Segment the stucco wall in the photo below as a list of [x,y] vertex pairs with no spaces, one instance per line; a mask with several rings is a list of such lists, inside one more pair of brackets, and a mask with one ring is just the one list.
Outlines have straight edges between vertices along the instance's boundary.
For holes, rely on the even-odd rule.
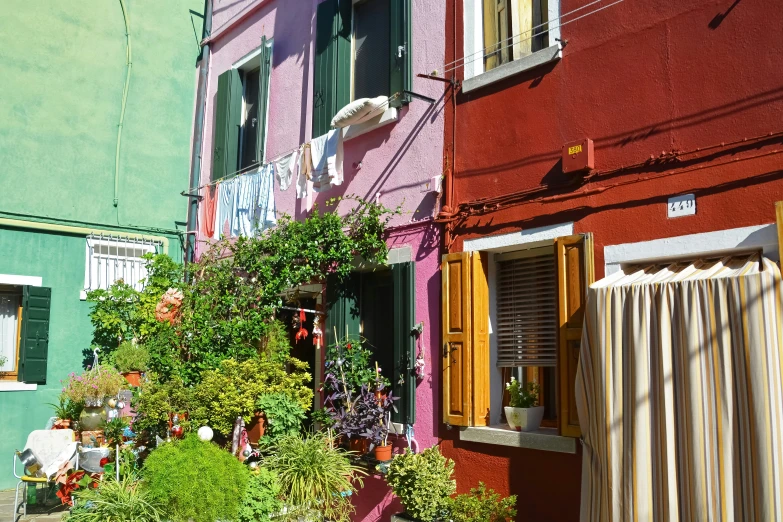
[[125,26],[119,1],[52,1],[40,6],[19,0],[3,2],[4,13],[0,20],[0,34],[4,35],[0,56],[2,95],[0,99],[0,136],[1,180],[14,183],[0,191],[0,210],[99,223],[175,228],[175,222],[185,220],[186,205],[179,193],[188,188],[190,140],[195,92],[195,62],[198,52],[194,24],[200,38],[201,20],[188,11],[203,12],[203,0],[128,0],[133,63],[122,138],[118,208],[113,207],[116,139],[126,70]]
[[[174,230],[186,219],[186,199],[178,194],[188,187],[190,142],[195,92],[195,62],[198,52],[196,33],[200,36],[202,20],[188,11],[203,12],[203,0],[128,0],[133,54],[133,70],[127,102],[121,152],[118,208],[113,206],[116,139],[126,67],[125,27],[119,0],[50,1],[44,4],[10,0],[2,3],[0,58],[0,181],[0,217],[12,217],[122,232],[126,226],[135,226],[132,232],[161,235],[143,228]],[[85,237],[5,227],[0,229],[0,274],[39,276],[52,291],[47,380],[34,391],[0,391],[0,454],[8,457],[0,461],[0,490],[16,486],[10,469],[13,450],[23,448],[29,431],[44,428],[61,389],[60,380],[82,367],[82,351],[90,347],[92,329],[88,315],[90,305],[78,298],[84,286]],[[168,233],[172,258],[181,262],[181,245],[177,235]]]
[[[259,47],[262,35],[274,39],[267,138],[267,158],[273,158],[311,140],[313,45],[315,34],[315,9],[319,0],[277,0],[233,2],[221,0],[216,2],[213,34],[218,33],[211,55],[204,142],[202,150],[202,184],[210,181],[212,163],[214,107],[218,76],[243,57]],[[402,203],[404,214],[393,221],[392,225],[402,225],[431,216],[436,206],[436,193],[422,191],[423,184],[442,172],[443,118],[443,84],[414,77],[413,91],[438,99],[434,106],[417,100],[402,110],[399,121],[345,142],[344,149],[344,185],[324,193],[316,194],[313,201],[323,208],[327,199],[352,194],[373,200],[380,191],[380,202],[392,208]],[[413,1],[413,70],[418,71],[443,61],[443,7],[423,1]],[[305,211],[304,200],[296,200],[293,187],[282,193],[275,189],[277,212],[302,217]],[[231,22],[222,14],[232,12],[234,19],[242,17],[243,10],[253,9],[243,21],[227,29],[225,24]]]
[[[401,111],[399,121],[348,141],[344,145],[345,182],[342,186],[315,196],[313,201],[323,209],[326,199],[351,194],[374,200],[380,191],[379,201],[389,207],[402,206],[404,213],[393,220],[388,241],[390,247],[410,245],[416,264],[416,320],[425,322],[425,331],[422,337],[428,374],[417,386],[415,435],[421,449],[437,443],[440,389],[437,376],[440,330],[440,281],[439,264],[441,239],[439,229],[430,219],[436,211],[437,194],[422,190],[422,185],[443,171],[443,85],[414,77],[413,91],[438,99],[435,105],[415,100]],[[259,46],[262,35],[273,39],[272,65],[267,140],[267,158],[273,158],[311,139],[313,46],[317,0],[277,0],[233,2],[229,0],[218,0],[215,5],[213,34],[217,34],[211,57],[202,163],[202,184],[209,182],[212,162],[214,107],[218,75]],[[413,5],[413,70],[418,71],[443,61],[443,33],[444,7],[437,2],[414,0]],[[380,521],[401,510],[382,479],[376,477],[365,480],[365,486],[354,498],[357,521]],[[305,200],[296,200],[293,186],[283,193],[275,186],[276,210],[301,218],[306,214]],[[243,20],[233,26],[226,26],[236,19]],[[399,439],[395,445],[403,447],[405,442]]]
[[[544,189],[521,204],[507,204],[494,211],[469,217],[454,226],[450,251],[461,251],[465,240],[572,221],[575,233],[592,232],[594,237],[596,278],[604,277],[603,246],[770,223],[775,221],[774,202],[783,198],[783,159],[780,136],[743,145],[720,146],[738,140],[783,130],[783,69],[773,64],[776,55],[762,50],[776,46],[783,33],[783,11],[768,3],[751,4],[729,0],[689,0],[678,2],[623,2],[560,29],[567,43],[561,60],[457,97],[456,130],[455,204],[517,192]],[[502,492],[518,494],[520,513],[539,521],[578,521],[581,456],[502,448],[459,441],[456,432],[442,429],[444,452],[457,462],[456,473],[460,492],[482,480]],[[566,142],[586,137],[595,141],[595,167],[601,172],[650,160],[651,164],[593,179],[583,195],[564,185],[580,176],[562,174],[561,149]],[[695,193],[697,215],[667,219],[666,202],[670,196]],[[658,165],[652,160],[665,153],[714,146],[711,150]],[[463,44],[462,2],[457,2],[456,47],[460,57]],[[447,50],[454,49],[453,17],[447,16]],[[445,142],[450,145],[453,114],[449,106],[446,116]],[[576,0],[562,0],[560,12],[567,12],[585,4]]]

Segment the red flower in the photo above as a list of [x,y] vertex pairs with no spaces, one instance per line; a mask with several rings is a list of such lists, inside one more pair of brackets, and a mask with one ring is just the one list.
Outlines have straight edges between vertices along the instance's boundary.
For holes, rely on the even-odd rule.
[[352,348],[351,342],[350,344],[349,342],[346,346],[347,350],[351,350]]
[[99,465],[102,467],[109,463],[109,459],[106,457],[105,457],[100,460]]

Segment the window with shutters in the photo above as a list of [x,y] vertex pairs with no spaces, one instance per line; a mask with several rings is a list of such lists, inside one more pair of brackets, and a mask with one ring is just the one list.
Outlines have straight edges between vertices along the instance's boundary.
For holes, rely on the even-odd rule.
[[550,428],[549,433],[573,437],[580,435],[576,416],[574,387],[581,335],[582,314],[587,288],[593,279],[591,235],[587,234],[560,237],[501,252],[459,252],[445,255],[442,264],[443,383],[444,423],[462,426],[485,426],[502,423],[503,406],[509,404],[504,385],[513,376],[525,383],[534,382],[539,385],[539,405],[546,407],[542,428]]
[[517,60],[550,45],[547,29],[548,13],[548,3],[555,0],[482,0],[484,17],[483,23],[484,63],[484,70],[487,71],[513,60]]
[[51,290],[48,288],[23,285],[10,285],[0,284],[0,381],[16,381],[34,383],[45,383],[48,353],[49,310]]
[[395,402],[396,411],[391,414],[393,422],[412,425],[415,421],[415,378],[413,371],[416,338],[413,334],[415,311],[415,262],[401,262],[371,270],[355,272],[341,283],[327,282],[327,316],[325,332],[326,343],[335,343],[335,332],[340,338],[358,336],[363,338],[365,347],[371,350],[383,374],[391,383],[393,394],[401,399]]
[[313,138],[329,132],[331,119],[343,107],[353,100],[400,93],[390,104],[393,108],[409,102],[403,91],[411,89],[411,0],[325,0],[318,5],[315,50],[315,72],[313,96]]
[[271,67],[272,41],[262,37],[261,46],[239,61],[229,70],[219,75],[215,112],[212,177],[215,180],[258,167],[264,162],[268,118],[269,90]]

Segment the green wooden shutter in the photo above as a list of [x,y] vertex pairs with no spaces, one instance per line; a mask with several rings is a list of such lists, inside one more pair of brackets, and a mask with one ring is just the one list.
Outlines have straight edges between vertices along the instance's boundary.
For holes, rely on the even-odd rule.
[[391,29],[390,33],[391,39],[390,52],[392,52],[390,78],[390,94],[399,93],[401,95],[389,104],[394,107],[399,107],[410,102],[409,96],[402,94],[403,90],[412,90],[412,41],[411,0],[391,0],[391,12],[390,17]]
[[325,344],[330,345],[335,344],[335,327],[340,340],[345,339],[347,333],[349,337],[358,337],[360,332],[359,289],[360,275],[353,273],[340,282],[336,277],[330,277],[327,281],[326,298],[327,302],[327,317],[325,325]]
[[396,405],[397,410],[392,417],[394,422],[409,424],[413,424],[415,420],[416,377],[413,369],[416,356],[416,337],[411,334],[415,323],[415,262],[408,262],[391,265],[393,281],[394,295],[394,358],[395,362],[394,375],[392,383],[394,394],[400,398]]
[[348,0],[326,0],[318,5],[317,9],[313,99],[313,123],[312,136],[317,137],[327,133],[330,128],[331,120],[338,110],[350,102],[351,92],[351,26],[352,3]]
[[19,358],[18,381],[42,384],[46,383],[49,331],[51,292],[50,288],[30,286],[23,286],[20,354]]
[[257,135],[258,143],[257,147],[258,153],[257,157],[259,162],[265,161],[265,154],[266,124],[267,118],[269,90],[271,70],[271,46],[267,46],[267,40],[265,36],[262,36],[261,43],[261,65],[259,75],[258,121],[259,126]]
[[218,78],[218,87],[216,99],[215,124],[213,146],[212,180],[217,180],[232,174],[238,170],[238,154],[239,132],[241,121],[242,99],[242,84],[238,69],[231,69],[221,74]]

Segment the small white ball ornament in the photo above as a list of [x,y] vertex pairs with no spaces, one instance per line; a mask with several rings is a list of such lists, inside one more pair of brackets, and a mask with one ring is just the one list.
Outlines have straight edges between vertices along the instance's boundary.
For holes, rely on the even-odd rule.
[[119,409],[121,410],[125,408],[125,403],[122,401],[118,401],[116,405],[117,409]]
[[211,441],[214,434],[212,429],[208,426],[203,426],[198,429],[197,433],[200,439],[204,441]]
[[259,467],[259,463],[256,461],[254,461],[248,464],[249,468],[254,470],[258,468]]

